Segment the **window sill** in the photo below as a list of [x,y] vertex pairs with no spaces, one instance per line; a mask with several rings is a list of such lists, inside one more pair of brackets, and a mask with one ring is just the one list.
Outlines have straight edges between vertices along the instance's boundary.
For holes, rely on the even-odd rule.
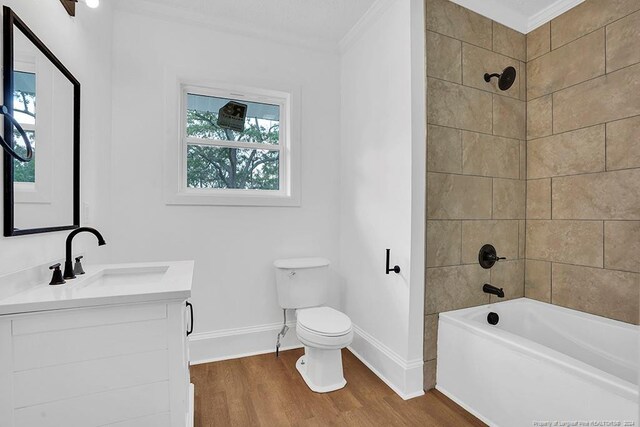
[[299,207],[300,203],[299,196],[289,195],[266,195],[252,194],[240,195],[236,194],[230,195],[192,192],[179,192],[166,197],[166,205],[223,206],[253,206],[276,207]]

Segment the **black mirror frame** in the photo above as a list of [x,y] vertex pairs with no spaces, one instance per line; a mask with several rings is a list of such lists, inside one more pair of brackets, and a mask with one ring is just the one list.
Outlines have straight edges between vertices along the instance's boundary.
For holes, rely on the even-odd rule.
[[[14,174],[12,157],[5,151],[3,161],[4,191],[4,233],[5,237],[69,230],[80,227],[80,88],[80,83],[60,61],[17,15],[7,6],[3,6],[3,61],[4,71],[3,92],[4,100],[12,99],[14,88],[14,50],[13,46],[14,36],[14,26],[18,28],[56,67],[72,84],[74,88],[73,127],[73,224],[60,226],[25,229],[14,229]],[[4,137],[7,142],[13,143],[13,132],[10,120],[5,115],[4,122]],[[13,115],[13,102],[5,102],[9,114]]]

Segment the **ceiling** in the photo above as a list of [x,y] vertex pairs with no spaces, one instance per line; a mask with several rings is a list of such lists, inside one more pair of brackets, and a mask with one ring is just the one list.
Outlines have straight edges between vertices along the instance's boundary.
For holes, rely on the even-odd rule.
[[454,2],[522,33],[527,33],[542,25],[570,9],[583,2],[585,0],[451,0]]
[[[349,31],[376,3],[407,0],[115,0],[116,9],[192,24],[197,24],[222,31],[268,39],[287,44],[318,48],[325,50],[336,50],[339,43]],[[580,3],[585,0],[450,0],[522,33],[527,33]]]
[[118,0],[115,5],[117,9],[163,17],[173,20],[181,20],[204,25],[221,30],[266,38],[281,42],[326,48],[333,50],[337,49],[338,43],[376,1],[374,0]]

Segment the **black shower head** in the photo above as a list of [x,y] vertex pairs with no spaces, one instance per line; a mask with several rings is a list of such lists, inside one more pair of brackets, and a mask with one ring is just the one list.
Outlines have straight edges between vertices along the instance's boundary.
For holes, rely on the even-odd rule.
[[507,90],[512,86],[515,81],[516,77],[516,71],[514,67],[509,66],[503,70],[502,74],[493,73],[493,74],[485,73],[484,78],[486,82],[490,82],[492,77],[498,77],[498,87],[503,91]]

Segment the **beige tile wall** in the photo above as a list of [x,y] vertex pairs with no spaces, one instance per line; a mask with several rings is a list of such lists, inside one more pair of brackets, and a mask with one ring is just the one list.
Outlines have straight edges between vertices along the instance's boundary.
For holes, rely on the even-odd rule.
[[[632,323],[639,323],[640,281],[640,32],[640,0],[589,0],[525,36],[446,0],[426,0],[427,112],[427,265],[425,298],[424,387],[430,389],[435,385],[438,312],[485,304],[493,300],[480,290],[485,281],[505,289],[506,298],[527,297]],[[508,65],[515,66],[519,78],[511,89],[504,93],[482,79],[485,72],[499,72]],[[477,252],[483,243],[493,243],[501,254],[509,259],[486,271],[477,264]]]
[[525,293],[527,297],[635,324],[639,323],[640,281],[640,0],[588,0],[527,35],[527,179]]
[[[492,299],[482,292],[482,285],[487,282],[505,288],[506,298],[522,297],[524,293],[524,253],[526,182],[526,85],[523,77],[526,70],[526,41],[525,36],[446,0],[427,0],[427,147],[427,261],[425,313],[425,390],[435,385],[437,326],[437,313],[445,311],[489,303]],[[479,248],[486,243],[492,243],[508,261],[498,263],[491,271],[480,268],[477,259]],[[487,84],[483,78],[485,72],[500,72],[507,66],[516,67],[517,81],[508,91],[500,91],[495,80]]]

